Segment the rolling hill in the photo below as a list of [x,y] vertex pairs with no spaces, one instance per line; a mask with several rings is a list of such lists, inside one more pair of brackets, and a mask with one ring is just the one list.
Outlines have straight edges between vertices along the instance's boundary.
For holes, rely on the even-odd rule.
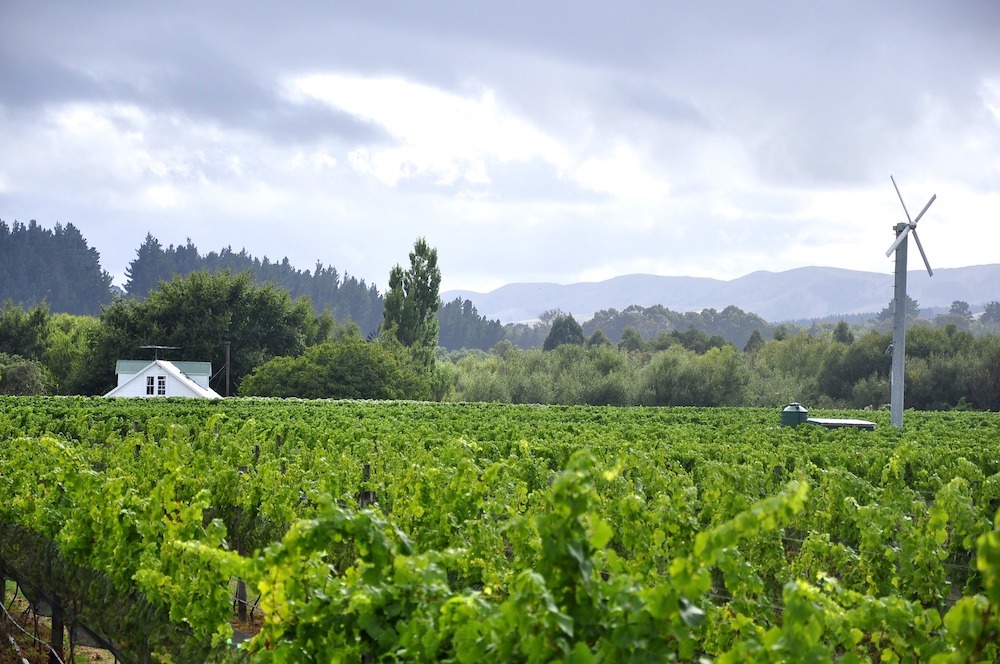
[[[582,323],[598,311],[611,308],[620,310],[634,304],[646,307],[659,304],[677,312],[698,311],[708,308],[721,309],[732,304],[772,322],[819,318],[845,314],[875,313],[884,308],[893,297],[893,278],[891,273],[875,273],[828,267],[805,267],[781,272],[758,271],[729,281],[706,278],[645,275],[626,275],[603,281],[562,285],[551,283],[513,283],[486,293],[458,290],[443,292],[441,298],[446,302],[459,298],[472,300],[480,315],[506,323],[532,321],[543,311],[557,308],[572,314]],[[938,269],[932,278],[924,271],[913,270],[908,273],[908,293],[923,309],[948,308],[956,299],[968,302],[974,310],[991,301],[1000,300],[1000,264]]]

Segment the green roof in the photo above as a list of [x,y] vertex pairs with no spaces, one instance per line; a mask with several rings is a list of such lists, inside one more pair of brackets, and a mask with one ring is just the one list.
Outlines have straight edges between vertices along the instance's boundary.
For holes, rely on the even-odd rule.
[[[211,362],[195,361],[178,361],[168,360],[183,373],[189,376],[211,376],[212,370]],[[135,374],[139,372],[154,360],[118,360],[116,363],[115,372],[117,375],[126,374]]]

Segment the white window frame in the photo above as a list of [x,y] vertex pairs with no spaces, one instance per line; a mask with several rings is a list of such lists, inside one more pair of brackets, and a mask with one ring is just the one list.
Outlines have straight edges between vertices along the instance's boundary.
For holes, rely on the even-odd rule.
[[151,396],[155,394],[154,389],[154,376],[147,376],[146,383],[146,395]]
[[166,396],[167,392],[166,385],[167,379],[165,375],[157,376],[157,396]]

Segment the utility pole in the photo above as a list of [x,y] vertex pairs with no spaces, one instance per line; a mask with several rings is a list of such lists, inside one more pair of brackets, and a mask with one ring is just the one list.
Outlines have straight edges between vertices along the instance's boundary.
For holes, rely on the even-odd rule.
[[230,397],[230,371],[231,341],[227,339],[224,343],[225,349],[225,359],[226,381],[225,397]]

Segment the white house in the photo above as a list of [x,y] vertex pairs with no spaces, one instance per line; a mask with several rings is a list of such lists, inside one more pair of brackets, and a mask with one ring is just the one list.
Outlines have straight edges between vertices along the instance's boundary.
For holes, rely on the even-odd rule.
[[118,385],[104,396],[109,397],[139,397],[144,398],[167,397],[222,398],[219,394],[210,388],[211,362],[172,362],[165,360],[118,360],[116,364],[116,373],[118,377]]

